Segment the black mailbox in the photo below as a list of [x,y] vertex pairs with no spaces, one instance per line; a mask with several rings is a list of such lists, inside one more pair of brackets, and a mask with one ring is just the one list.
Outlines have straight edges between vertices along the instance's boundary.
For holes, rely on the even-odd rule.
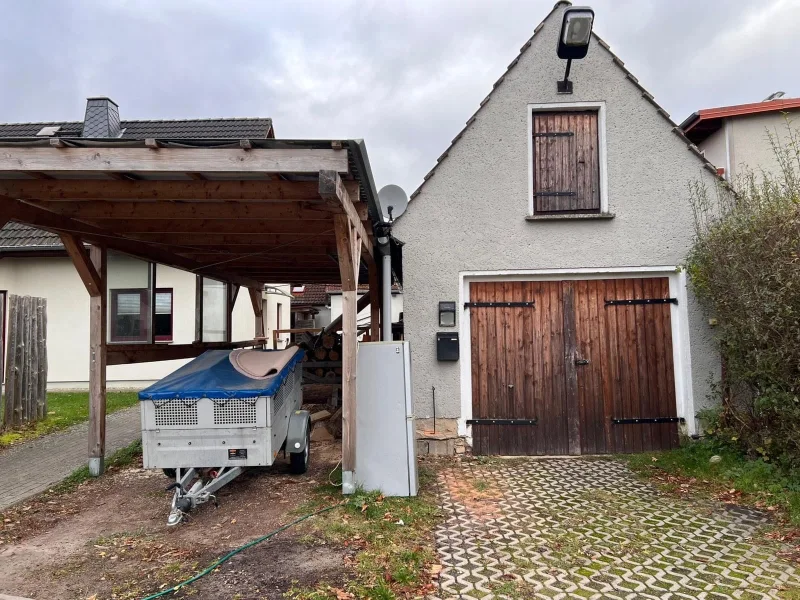
[[458,332],[437,332],[437,360],[442,361],[459,361],[459,337]]

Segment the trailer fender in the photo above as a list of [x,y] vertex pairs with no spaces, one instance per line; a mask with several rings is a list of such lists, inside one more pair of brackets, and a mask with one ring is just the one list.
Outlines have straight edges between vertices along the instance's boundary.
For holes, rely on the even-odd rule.
[[309,411],[303,410],[296,410],[290,415],[286,444],[286,451],[290,453],[299,453],[305,450],[308,438],[311,420]]

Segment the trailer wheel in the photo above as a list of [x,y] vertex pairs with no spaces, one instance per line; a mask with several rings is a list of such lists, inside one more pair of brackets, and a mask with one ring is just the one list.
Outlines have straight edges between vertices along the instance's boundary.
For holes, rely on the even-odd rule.
[[290,453],[290,470],[292,474],[300,475],[307,472],[310,461],[310,426],[306,435],[306,441],[305,448],[303,451],[295,453]]
[[164,468],[162,470],[165,476],[173,480],[175,480],[176,476],[176,469],[170,468]]

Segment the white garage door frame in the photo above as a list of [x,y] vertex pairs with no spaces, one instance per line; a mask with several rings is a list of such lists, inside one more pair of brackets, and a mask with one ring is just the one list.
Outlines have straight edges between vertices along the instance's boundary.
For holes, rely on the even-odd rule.
[[471,427],[465,422],[472,418],[471,334],[469,310],[463,305],[470,300],[469,284],[475,282],[574,280],[668,277],[670,296],[678,299],[678,305],[670,304],[675,390],[678,417],[685,419],[687,435],[697,434],[692,383],[687,284],[686,273],[676,266],[636,267],[527,270],[471,271],[459,272],[459,304],[461,308],[461,316],[459,320],[461,415],[458,421],[458,432],[471,444]]

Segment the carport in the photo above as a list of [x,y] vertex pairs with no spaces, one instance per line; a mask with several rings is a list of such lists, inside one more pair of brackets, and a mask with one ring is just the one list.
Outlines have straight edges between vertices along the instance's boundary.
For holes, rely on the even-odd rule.
[[[343,291],[343,447],[342,465],[347,477],[355,468],[357,289],[359,278],[368,279],[370,288],[372,340],[379,340],[379,282],[373,226],[382,220],[364,142],[352,140],[303,141],[266,139],[218,140],[157,139],[123,140],[58,137],[32,141],[28,138],[0,140],[0,227],[12,220],[59,234],[90,296],[90,402],[89,465],[94,476],[102,473],[105,447],[106,365],[197,357],[208,349],[240,347],[264,343],[261,294],[266,283],[341,283]],[[149,343],[108,343],[108,255],[111,250],[149,262],[178,268],[197,274],[196,333],[194,344],[158,345],[151,332]],[[230,325],[223,341],[207,341],[202,336],[203,280],[224,284],[228,317],[240,288],[246,288],[254,306],[254,339],[232,341]]]

